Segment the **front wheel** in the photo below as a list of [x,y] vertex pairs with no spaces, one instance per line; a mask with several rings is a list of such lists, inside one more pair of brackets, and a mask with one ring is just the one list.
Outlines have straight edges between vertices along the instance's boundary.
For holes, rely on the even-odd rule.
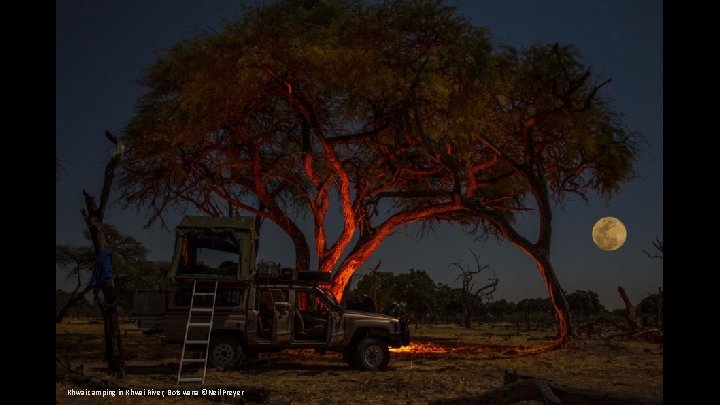
[[389,350],[387,344],[380,340],[373,338],[368,338],[363,340],[358,344],[354,354],[354,364],[362,369],[374,371],[380,370],[384,370],[387,366],[389,362]]
[[212,338],[210,345],[208,356],[208,362],[212,367],[230,369],[244,356],[245,352],[241,342],[237,337],[228,335],[222,335]]

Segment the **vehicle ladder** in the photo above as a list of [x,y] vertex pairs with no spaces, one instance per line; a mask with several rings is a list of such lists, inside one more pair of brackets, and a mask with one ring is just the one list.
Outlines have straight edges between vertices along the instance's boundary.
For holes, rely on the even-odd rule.
[[[188,317],[178,373],[177,384],[184,382],[199,382],[203,385],[205,379],[211,334],[214,316],[215,305],[217,293],[218,281],[214,281],[213,291],[199,291],[203,288],[197,285],[203,281],[194,280],[193,287]],[[196,369],[196,375],[183,377],[183,366],[190,363],[203,363],[202,374],[201,378]],[[190,357],[186,357],[187,352],[203,352],[199,349],[192,349],[188,350],[188,346],[195,347],[199,347],[204,346],[204,354],[202,358]],[[212,304],[210,307],[204,306],[197,306],[196,297],[202,297],[197,301],[204,302],[208,301],[204,297],[212,297]],[[207,332],[204,338],[197,338],[197,333],[190,334],[190,330],[201,330],[206,327]],[[188,339],[189,335],[193,339]]]

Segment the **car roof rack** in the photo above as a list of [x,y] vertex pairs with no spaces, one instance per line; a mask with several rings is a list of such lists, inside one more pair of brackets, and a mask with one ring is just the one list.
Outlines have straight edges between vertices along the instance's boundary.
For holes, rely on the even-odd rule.
[[258,272],[254,273],[254,279],[256,283],[271,284],[284,284],[307,285],[331,284],[331,274],[328,272],[298,272],[291,268],[279,268],[278,271]]

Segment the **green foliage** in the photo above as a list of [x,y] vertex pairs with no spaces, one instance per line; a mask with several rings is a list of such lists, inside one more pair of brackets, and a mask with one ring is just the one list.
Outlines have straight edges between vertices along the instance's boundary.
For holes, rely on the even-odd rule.
[[424,270],[414,269],[410,269],[409,272],[398,274],[395,283],[394,291],[397,299],[401,302],[405,303],[408,311],[419,315],[428,313],[434,311],[434,301],[436,290],[436,284]]
[[662,327],[663,325],[664,312],[663,305],[663,292],[661,291],[658,293],[650,294],[639,303],[636,308],[636,313],[643,325],[647,326]]
[[[293,239],[298,269],[310,263],[310,242],[294,221],[300,214],[312,218],[318,265],[324,271],[335,269],[333,291],[340,296],[351,276],[391,232],[401,226],[422,220],[428,227],[441,220],[462,225],[481,237],[494,234],[513,242],[540,263],[544,278],[552,281],[553,309],[564,313],[568,311],[549,259],[553,203],[562,205],[571,194],[586,199],[594,192],[608,198],[633,176],[637,142],[604,94],[605,85],[582,60],[576,47],[538,43],[526,49],[493,44],[489,30],[473,26],[444,0],[390,0],[383,2],[280,0],[266,7],[247,7],[242,18],[221,30],[182,41],[160,56],[140,79],[146,90],[125,130],[127,147],[120,182],[126,203],[149,207],[152,221],[172,206],[191,204],[210,215],[224,215],[229,204],[242,211],[266,217],[280,226]],[[337,241],[327,244],[325,227],[330,201],[340,201],[344,229]],[[529,240],[514,228],[517,212],[538,212],[538,240]]]
[[358,296],[365,295],[374,300],[377,309],[380,310],[387,304],[398,299],[395,293],[395,288],[396,276],[391,272],[382,272],[374,271],[362,275],[359,279],[356,287],[350,296]]
[[[376,267],[373,271],[367,272],[360,277],[355,288],[347,294],[347,298],[355,296],[366,295],[374,300],[379,311],[388,302],[397,302],[403,304],[408,314],[415,316],[419,320],[430,314],[432,322],[464,322],[463,292],[461,288],[455,288],[442,283],[436,283],[424,270],[412,269],[405,273],[379,272]],[[488,320],[495,322],[507,321],[525,324],[528,330],[555,322],[552,306],[549,298],[525,298],[517,302],[509,302],[505,299],[496,300],[485,303],[480,299],[471,301],[468,309],[472,319]],[[591,290],[578,290],[566,295],[573,317],[588,321],[603,314],[613,316],[623,322],[625,309],[618,309],[609,313],[600,302],[598,294]],[[637,308],[638,315],[647,324],[656,326],[657,313],[657,293],[645,298]]]
[[[105,224],[105,232],[109,247],[112,253],[113,270],[116,276],[116,286],[120,308],[127,313],[132,309],[135,292],[142,289],[160,290],[166,283],[166,269],[161,269],[158,263],[147,260],[148,249],[140,242],[132,236],[121,234],[114,226]],[[89,236],[86,231],[85,235],[88,240]]]
[[380,272],[376,269],[363,275],[359,279],[356,287],[348,296],[357,296],[366,295],[375,302],[376,307],[380,310],[387,304],[393,302],[402,303],[407,312],[419,315],[434,311],[436,307],[436,299],[437,287],[435,283],[424,270],[412,269],[405,273],[395,274],[391,272]]
[[508,302],[504,299],[500,299],[487,304],[487,309],[489,313],[495,321],[502,321],[507,320],[509,315],[511,315],[516,312],[516,303]]
[[[280,1],[263,9],[247,8],[242,19],[219,32],[189,39],[174,46],[147,70],[141,81],[149,90],[138,102],[136,113],[125,129],[128,147],[121,182],[127,202],[150,205],[157,215],[173,204],[190,202],[211,213],[220,213],[221,200],[232,200],[244,208],[254,207],[259,194],[267,190],[284,209],[304,213],[304,195],[312,188],[313,176],[300,166],[306,153],[313,154],[313,174],[321,179],[331,174],[326,151],[318,141],[340,138],[355,132],[383,128],[371,142],[356,142],[348,150],[339,145],[333,152],[341,155],[352,178],[364,191],[375,189],[392,175],[384,161],[389,149],[406,148],[408,156],[396,156],[406,165],[419,154],[416,140],[408,142],[413,130],[411,106],[415,93],[437,106],[438,119],[452,111],[445,100],[460,100],[459,84],[447,80],[450,74],[476,81],[487,63],[490,44],[486,30],[472,27],[449,6],[434,1],[400,2],[366,6],[356,2],[313,2]],[[254,156],[260,159],[260,166],[253,165]],[[263,190],[253,181],[261,178]]]
[[83,246],[82,247],[66,245],[56,245],[56,264],[59,269],[68,273],[67,278],[76,278],[84,272],[91,271],[95,258],[94,248]]
[[553,319],[552,305],[549,298],[530,298],[528,299],[524,299],[518,302],[516,306],[516,311],[525,322],[527,331],[531,329],[531,323],[535,323],[537,329],[542,324],[552,323]]
[[[135,291],[141,289],[149,289],[158,290],[164,287],[166,283],[166,268],[162,268],[158,263],[147,260],[148,249],[134,237],[121,234],[114,226],[106,224],[104,230],[109,243],[108,245],[112,252],[113,270],[116,276],[116,286],[120,309],[126,313],[132,309]],[[68,272],[68,278],[72,277],[77,279],[77,291],[89,283],[95,261],[95,253],[93,248],[89,246],[78,246],[56,245],[56,264],[59,270]],[[90,237],[87,231],[83,234],[89,242]]]
[[[141,81],[148,89],[126,129],[128,147],[122,184],[127,202],[148,204],[160,214],[169,204],[191,202],[209,211],[219,210],[219,200],[235,198],[252,206],[258,191],[252,179],[259,174],[268,184],[293,183],[290,188],[275,195],[278,201],[303,213],[301,196],[311,181],[299,165],[308,147],[313,151],[316,173],[330,173],[321,144],[303,137],[304,126],[330,140],[356,131],[383,128],[371,142],[355,142],[351,149],[336,148],[335,153],[343,154],[354,181],[371,190],[403,167],[424,172],[417,178],[408,171],[396,190],[441,194],[451,191],[456,179],[467,183],[467,195],[511,219],[513,210],[520,208],[528,187],[519,181],[516,163],[542,176],[557,202],[569,192],[584,195],[590,188],[608,196],[633,175],[634,143],[607,101],[601,97],[587,67],[580,62],[578,49],[539,44],[523,51],[505,46],[493,50],[487,29],[474,27],[443,1],[393,1],[369,5],[358,2],[328,1],[320,2],[280,1],[263,8],[247,7],[243,18],[218,32],[198,36],[176,44],[147,70]],[[426,200],[406,197],[394,201],[405,208],[428,205]],[[489,143],[500,149],[509,160],[488,164],[496,155]],[[251,164],[254,153],[260,156],[260,168]],[[313,123],[300,116],[309,110]],[[476,181],[489,183],[476,188]]]
[[578,290],[565,296],[567,300],[570,308],[571,314],[576,318],[580,317],[587,319],[594,317],[607,310],[600,303],[598,294],[591,290]]
[[456,314],[460,314],[463,312],[462,301],[462,291],[458,288],[453,288],[450,286],[442,283],[438,283],[435,293],[435,301],[437,316],[441,321],[447,323],[452,321]]
[[549,298],[531,298],[527,299],[524,299],[518,302],[516,307],[517,311],[528,313],[551,313],[552,310],[551,305]]
[[545,180],[555,200],[562,200],[567,192],[583,194],[591,188],[606,196],[618,190],[620,184],[632,178],[634,157],[636,147],[631,134],[623,127],[618,114],[611,109],[607,100],[598,93],[602,85],[593,80],[590,69],[580,61],[579,51],[572,46],[558,46],[538,44],[524,51],[507,47],[496,55],[497,80],[490,82],[490,96],[496,100],[496,115],[503,130],[496,129],[493,134],[514,133],[515,137],[492,137],[496,144],[516,162],[531,165],[530,169],[541,179]]
[[[95,304],[91,302],[85,297],[81,297],[72,307],[67,310],[65,317],[75,317],[79,318],[100,317],[101,313],[99,309]],[[66,291],[60,290],[56,290],[56,315],[72,296],[72,294]]]

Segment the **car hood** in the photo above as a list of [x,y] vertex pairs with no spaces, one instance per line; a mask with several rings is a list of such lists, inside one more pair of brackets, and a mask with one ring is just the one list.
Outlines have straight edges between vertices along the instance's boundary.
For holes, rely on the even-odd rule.
[[386,315],[378,313],[373,313],[361,311],[353,310],[347,310],[343,311],[343,316],[355,319],[376,319],[389,320],[387,321],[393,320],[397,320],[396,318]]

